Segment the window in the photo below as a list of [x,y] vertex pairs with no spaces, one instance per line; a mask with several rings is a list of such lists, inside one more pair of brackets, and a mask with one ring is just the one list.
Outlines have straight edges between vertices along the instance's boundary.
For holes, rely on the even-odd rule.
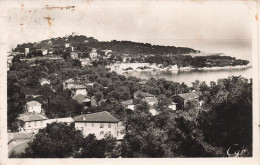
[[108,128],[111,128],[111,123],[108,123]]
[[105,133],[102,131],[101,130],[100,135],[103,135]]
[[37,126],[37,121],[35,121],[34,124],[34,126]]
[[111,135],[111,131],[108,131],[108,134]]
[[100,126],[100,128],[104,128],[104,123],[101,123]]
[[87,127],[87,123],[85,123],[85,127]]
[[94,127],[94,123],[92,123],[92,127]]
[[31,122],[28,122],[28,127],[31,127]]
[[40,125],[42,126],[43,125],[43,121],[40,121]]

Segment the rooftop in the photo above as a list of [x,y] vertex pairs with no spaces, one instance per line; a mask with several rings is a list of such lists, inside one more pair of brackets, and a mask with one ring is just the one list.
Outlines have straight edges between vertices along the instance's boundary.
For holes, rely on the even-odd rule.
[[31,101],[26,103],[28,107],[29,106],[37,106],[41,105],[39,102],[35,101]]
[[66,117],[68,118],[63,118],[49,119],[45,121],[48,123],[59,122],[70,123],[74,122],[73,118],[72,117]]
[[75,122],[106,122],[113,123],[118,122],[118,120],[108,112],[106,111],[101,111],[103,112],[99,112],[90,114],[86,114],[78,116],[77,116],[73,118]]
[[139,96],[148,97],[154,97],[154,95],[144,92],[140,91],[138,91],[134,93],[134,96],[135,98]]
[[39,121],[49,119],[47,117],[42,114],[38,113],[32,113],[28,112],[28,113],[21,114],[19,117],[19,119],[26,122],[31,121]]
[[64,81],[66,83],[73,83],[75,81],[71,78]]
[[197,99],[199,97],[196,93],[190,92],[192,93],[186,93],[178,94],[178,96],[179,96],[186,100],[195,99]]
[[13,133],[8,133],[8,144],[11,140],[16,139],[14,140],[21,139],[28,139],[32,138],[34,134],[32,133],[20,133],[17,132]]
[[125,100],[127,101],[123,101],[122,104],[126,106],[128,105],[132,105],[133,104],[133,100]]
[[155,97],[150,97],[145,100],[149,103],[150,102],[158,102],[158,99]]
[[146,81],[141,81],[139,82],[138,83],[138,84],[143,85],[147,84],[146,83]]
[[74,96],[71,98],[79,102],[80,103],[87,102],[85,101],[90,101],[89,97],[86,96],[82,94],[79,94]]
[[40,84],[41,83],[45,81],[51,82],[50,81],[50,80],[44,78],[40,78],[42,79],[39,79]]
[[75,89],[86,89],[87,87],[83,85],[76,85],[78,84],[74,85],[70,88]]

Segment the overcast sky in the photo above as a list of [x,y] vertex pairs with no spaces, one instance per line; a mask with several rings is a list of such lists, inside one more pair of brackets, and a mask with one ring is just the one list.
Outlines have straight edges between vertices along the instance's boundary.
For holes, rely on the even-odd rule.
[[[29,42],[36,42],[45,39],[62,36],[73,32],[95,38],[101,41],[120,40],[129,40],[139,42],[146,42],[154,44],[189,47],[207,52],[222,52],[232,56],[251,60],[252,21],[254,18],[253,10],[255,5],[253,1],[228,1],[224,2],[186,1],[124,1],[99,1],[95,0],[81,1],[64,0],[55,2],[47,1],[40,1],[36,2],[30,1],[25,1],[5,2],[9,3],[5,9],[7,14],[5,19],[8,30],[8,44],[13,47],[20,43]],[[67,7],[70,6],[75,6],[68,9],[54,8],[50,9],[49,7]]]

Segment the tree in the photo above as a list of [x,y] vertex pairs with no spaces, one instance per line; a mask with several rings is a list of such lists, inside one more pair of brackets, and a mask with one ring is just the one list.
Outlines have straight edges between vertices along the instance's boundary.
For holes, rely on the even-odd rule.
[[203,95],[207,94],[205,98],[205,102],[204,106],[205,110],[199,115],[200,127],[203,131],[205,135],[206,141],[210,144],[214,146],[218,146],[223,147],[226,149],[235,144],[239,144],[240,146],[244,146],[250,150],[250,154],[252,154],[252,135],[252,83],[248,83],[246,79],[239,77],[232,76],[227,79],[222,79],[218,81],[217,85],[212,86],[209,90],[204,92]]
[[106,141],[104,139],[100,140],[97,140],[95,135],[94,134],[90,134],[84,139],[81,150],[80,151],[76,157],[85,158],[103,158],[107,155],[105,155],[106,151]]
[[28,147],[26,150],[24,155],[22,155],[23,157],[34,158],[66,158],[73,157],[79,152],[80,148],[81,147],[84,140],[83,136],[79,130],[75,130],[75,128],[64,123],[50,123],[52,124],[47,124],[47,127],[43,129],[39,130],[39,132],[35,135],[35,139],[31,142],[30,142]]
[[8,75],[7,86],[7,106],[8,104],[7,111],[7,116],[8,122],[7,120],[8,125],[8,129],[12,130],[13,131],[18,130],[18,126],[15,121],[19,115],[20,114],[24,112],[24,108],[26,101],[24,92],[22,91],[20,86],[18,85],[16,76],[14,75]]

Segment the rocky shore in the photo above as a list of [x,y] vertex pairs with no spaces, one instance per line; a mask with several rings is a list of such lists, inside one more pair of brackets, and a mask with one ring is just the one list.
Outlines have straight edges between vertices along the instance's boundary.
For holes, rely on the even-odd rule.
[[241,69],[250,68],[253,66],[249,64],[247,65],[228,66],[220,67],[208,67],[196,68],[188,66],[189,67],[182,67],[178,68],[177,65],[169,66],[165,67],[161,64],[157,65],[158,64],[142,63],[121,63],[119,64],[115,64],[107,66],[112,71],[114,71],[120,74],[125,73],[123,72],[140,71],[174,71],[172,72],[181,71],[188,71],[197,70],[201,71],[206,70],[204,71],[215,70],[224,70],[237,69]]

